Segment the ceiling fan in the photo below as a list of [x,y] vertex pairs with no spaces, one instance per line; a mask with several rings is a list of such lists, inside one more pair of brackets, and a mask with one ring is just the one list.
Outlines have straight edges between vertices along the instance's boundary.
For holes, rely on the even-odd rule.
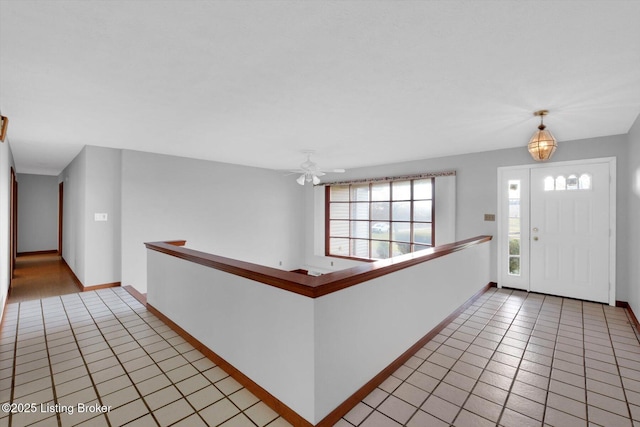
[[307,150],[302,153],[307,155],[306,161],[301,164],[299,169],[290,171],[293,174],[302,174],[295,181],[300,185],[304,185],[306,181],[307,183],[311,182],[315,185],[320,183],[319,177],[323,176],[327,173],[344,173],[346,169],[338,169],[324,170],[319,168],[315,162],[311,161],[310,156],[315,152],[311,150]]

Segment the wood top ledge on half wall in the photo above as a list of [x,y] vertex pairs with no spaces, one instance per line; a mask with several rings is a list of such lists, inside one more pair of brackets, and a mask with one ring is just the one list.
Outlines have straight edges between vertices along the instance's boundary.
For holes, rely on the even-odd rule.
[[316,298],[418,264],[491,240],[492,236],[484,236],[475,237],[388,259],[380,260],[371,263],[317,276],[309,276],[211,254],[183,247],[187,242],[183,240],[144,243],[148,249],[167,254],[215,269],[263,283],[312,298]]

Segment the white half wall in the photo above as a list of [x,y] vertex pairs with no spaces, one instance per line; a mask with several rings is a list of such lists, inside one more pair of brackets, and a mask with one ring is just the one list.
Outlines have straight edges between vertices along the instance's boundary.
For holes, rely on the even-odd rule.
[[26,174],[17,174],[19,188],[18,207],[18,252],[28,252],[58,250],[58,178],[54,176]]
[[147,250],[149,288],[147,295],[148,302],[182,328],[312,424],[316,424],[412,346],[489,282],[490,244],[485,242],[314,299],[152,250]]
[[154,251],[147,250],[149,287],[146,301],[182,328],[259,385],[307,419],[312,421],[314,414],[314,382],[313,299]]
[[315,331],[316,422],[320,420],[385,368],[482,288],[489,283],[490,258],[488,242],[438,258],[315,299]]

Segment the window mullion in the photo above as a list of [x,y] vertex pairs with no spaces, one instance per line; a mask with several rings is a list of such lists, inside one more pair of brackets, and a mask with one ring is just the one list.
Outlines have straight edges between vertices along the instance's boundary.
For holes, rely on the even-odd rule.
[[410,241],[410,252],[413,252],[414,248],[414,180],[411,180],[410,183],[410,233],[409,239]]
[[368,188],[369,192],[368,203],[368,230],[369,258],[372,259],[372,238],[371,234],[372,224],[372,185],[373,184],[369,183]]
[[348,238],[349,246],[349,251],[348,249],[349,256],[353,256],[352,252],[353,238],[352,226],[353,216],[354,205],[353,196],[353,191],[352,184],[350,184],[349,187],[349,240]]
[[394,235],[393,231],[394,227],[393,218],[393,202],[394,198],[393,191],[393,180],[387,184],[390,186],[389,191],[389,220],[389,234],[388,238],[389,240],[388,244],[388,248],[389,258],[393,257],[393,239]]
[[430,243],[431,247],[435,247],[435,178],[431,178],[431,211],[432,209],[431,216],[431,241]]

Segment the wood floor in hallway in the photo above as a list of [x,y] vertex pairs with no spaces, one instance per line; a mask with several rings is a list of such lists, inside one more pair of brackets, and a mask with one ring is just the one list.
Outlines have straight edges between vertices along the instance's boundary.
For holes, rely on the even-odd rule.
[[14,303],[45,298],[53,296],[58,296],[80,292],[71,273],[60,256],[54,252],[50,254],[44,254],[22,255],[17,257],[15,270],[10,293],[8,303]]

